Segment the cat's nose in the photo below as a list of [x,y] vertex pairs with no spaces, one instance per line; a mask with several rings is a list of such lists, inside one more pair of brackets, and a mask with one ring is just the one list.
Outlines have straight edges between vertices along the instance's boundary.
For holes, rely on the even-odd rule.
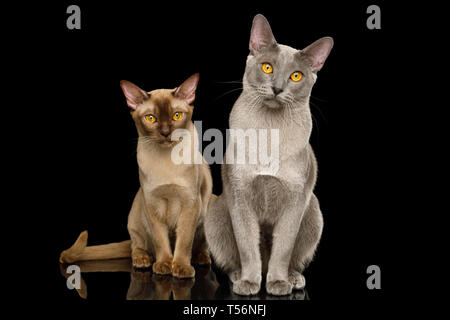
[[277,95],[283,91],[283,89],[281,88],[276,87],[272,87],[274,94]]
[[160,132],[162,136],[167,137],[169,136],[170,132],[170,130],[166,129],[168,130],[161,130]]

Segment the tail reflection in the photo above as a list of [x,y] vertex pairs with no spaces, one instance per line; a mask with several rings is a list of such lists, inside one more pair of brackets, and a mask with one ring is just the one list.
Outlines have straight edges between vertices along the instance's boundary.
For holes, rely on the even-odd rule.
[[[100,260],[82,261],[72,264],[79,266],[81,273],[102,272],[130,272],[132,269],[131,259],[114,259],[112,260]],[[87,299],[87,286],[82,276],[81,275],[80,284],[81,282],[80,289],[75,289],[81,298]],[[60,270],[63,277],[67,279],[70,275],[67,271],[68,264],[60,264]]]
[[[162,276],[154,274],[148,270],[137,270],[133,269],[130,259],[114,259],[110,260],[86,261],[81,261],[74,264],[80,267],[81,273],[108,272],[130,272],[130,283],[126,297],[127,300],[181,300],[214,299],[216,291],[219,286],[215,274],[210,267],[196,267],[196,274],[195,279],[179,279],[169,276]],[[77,292],[81,298],[87,299],[87,286],[81,275],[80,283],[81,285]],[[67,273],[68,264],[60,264],[60,269],[62,276],[66,279],[71,275]]]

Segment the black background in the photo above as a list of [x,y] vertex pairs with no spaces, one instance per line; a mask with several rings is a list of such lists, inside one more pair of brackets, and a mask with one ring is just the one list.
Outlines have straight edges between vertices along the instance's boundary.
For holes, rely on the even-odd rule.
[[[320,201],[325,223],[323,235],[315,260],[305,272],[309,297],[313,300],[354,300],[377,301],[396,296],[394,288],[401,277],[397,273],[396,257],[401,254],[393,228],[401,215],[398,200],[398,181],[402,165],[395,155],[401,152],[401,132],[397,119],[403,107],[393,102],[398,83],[392,75],[396,62],[396,47],[401,44],[403,30],[394,22],[399,12],[383,2],[333,3],[318,2],[229,3],[184,4],[128,1],[120,3],[63,2],[45,6],[45,17],[36,33],[29,36],[29,53],[37,63],[38,73],[34,74],[42,88],[36,97],[45,108],[39,112],[43,120],[38,137],[46,142],[33,151],[40,195],[36,201],[44,214],[34,215],[30,221],[41,231],[35,251],[44,267],[46,296],[53,301],[73,303],[81,299],[73,292],[68,290],[59,270],[58,258],[60,252],[70,246],[82,230],[89,230],[89,244],[98,244],[127,239],[127,214],[139,185],[135,151],[137,134],[119,85],[120,80],[126,79],[146,90],[175,87],[196,71],[201,75],[195,103],[194,120],[203,120],[203,129],[218,128],[224,132],[228,125],[228,115],[240,92],[239,85],[226,82],[242,80],[244,70],[251,24],[254,15],[261,12],[268,19],[278,42],[300,49],[323,36],[333,36],[335,44],[312,92],[311,104],[314,126],[311,142],[319,163],[319,174],[315,192]],[[95,300],[124,301],[129,281],[128,275],[99,275],[89,277],[90,299]],[[366,7],[378,3],[382,12],[382,30],[369,30],[366,26]],[[66,29],[66,7],[77,3],[81,8],[82,30]],[[373,264],[379,265],[382,272],[382,290],[368,290],[366,268]],[[211,165],[215,194],[221,193],[220,166]]]

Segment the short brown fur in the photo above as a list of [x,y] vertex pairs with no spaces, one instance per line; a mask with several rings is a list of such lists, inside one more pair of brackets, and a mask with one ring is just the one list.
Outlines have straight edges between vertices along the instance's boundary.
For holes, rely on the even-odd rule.
[[[141,187],[135,197],[128,219],[128,229],[131,240],[99,246],[87,246],[87,231],[83,232],[72,247],[62,252],[60,261],[70,263],[75,261],[132,257],[133,266],[139,268],[150,267],[153,263],[153,271],[158,274],[170,274],[179,278],[187,278],[194,277],[195,271],[191,264],[211,264],[203,229],[202,220],[211,196],[212,188],[212,180],[209,167],[203,159],[202,164],[175,164],[171,158],[172,148],[178,143],[189,143],[188,139],[173,142],[170,137],[175,129],[186,129],[190,134],[191,140],[189,145],[192,155],[198,153],[193,142],[197,137],[197,132],[191,120],[193,109],[192,103],[198,79],[198,74],[192,76],[176,89],[162,89],[146,92],[125,80],[121,84],[139,135],[137,154]],[[148,123],[144,117],[150,114],[157,118],[156,123]],[[175,112],[182,112],[182,119],[175,121],[171,118]]]

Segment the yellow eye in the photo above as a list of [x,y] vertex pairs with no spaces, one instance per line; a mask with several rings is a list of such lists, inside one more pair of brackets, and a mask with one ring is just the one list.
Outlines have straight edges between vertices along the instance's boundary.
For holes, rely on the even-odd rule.
[[174,120],[176,121],[181,119],[183,114],[182,112],[176,112],[173,114],[173,118],[172,116],[173,120]]
[[301,72],[297,71],[298,72],[293,72],[290,77],[292,81],[297,82],[301,80],[303,75]]
[[156,121],[156,117],[152,115],[146,115],[145,118],[146,121],[150,123],[154,123]]
[[273,72],[273,68],[271,64],[268,63],[263,63],[262,66],[263,73],[264,72],[268,74],[269,74]]

